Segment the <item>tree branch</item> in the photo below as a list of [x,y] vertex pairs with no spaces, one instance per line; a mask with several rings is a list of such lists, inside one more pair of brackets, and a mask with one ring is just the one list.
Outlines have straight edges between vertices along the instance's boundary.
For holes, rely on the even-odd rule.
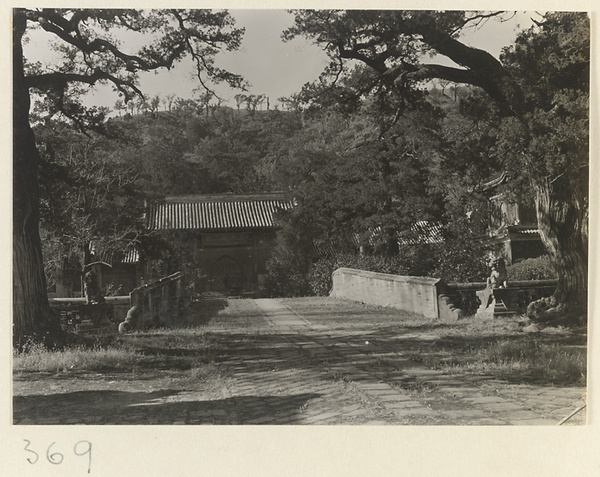
[[360,61],[364,63],[368,66],[374,69],[377,73],[382,74],[386,71],[385,59],[376,58],[378,59],[371,58],[359,52],[360,48],[357,44],[351,49],[346,49],[343,45],[343,41],[337,42],[337,47],[339,54],[339,58],[350,59],[355,59]]
[[391,78],[395,78],[394,82],[398,83],[406,79],[417,81],[427,80],[436,78],[458,83],[472,84],[476,86],[482,86],[477,74],[471,70],[445,66],[436,64],[431,64],[413,65],[405,63],[387,71],[384,75]]
[[[451,36],[457,33],[471,23],[474,28],[478,28],[482,23],[487,22],[490,18],[497,17],[502,14],[507,12],[501,11],[494,11],[496,12],[483,13],[477,14],[471,17],[465,19],[465,21],[450,32]],[[514,17],[514,11],[512,15]],[[500,21],[506,21],[505,19]]]
[[[76,26],[69,24],[69,29],[62,28],[55,23],[48,21],[40,21],[41,27],[46,31],[54,34],[67,43],[73,46],[84,53],[88,53],[109,51],[114,57],[121,60],[125,63],[127,71],[146,70],[152,70],[164,67],[168,69],[172,67],[175,60],[180,57],[184,49],[182,45],[172,48],[170,53],[159,61],[150,62],[139,56],[126,54],[110,42],[104,39],[97,38],[88,43],[79,33],[76,37],[70,35],[69,32],[79,32]],[[57,15],[50,14],[44,11],[40,14],[40,18],[48,20],[61,17]]]

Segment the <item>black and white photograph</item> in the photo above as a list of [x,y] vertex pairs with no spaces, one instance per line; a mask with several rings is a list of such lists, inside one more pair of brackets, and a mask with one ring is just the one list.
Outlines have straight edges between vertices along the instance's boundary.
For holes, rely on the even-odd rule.
[[[81,429],[118,433],[139,429],[202,433],[229,430],[298,433],[308,428],[328,433],[338,430],[473,429],[528,428],[536,432],[576,432],[590,427],[588,353],[593,293],[588,290],[590,263],[591,152],[592,14],[580,8],[510,10],[370,8],[209,8],[82,8],[11,7],[12,56],[12,205],[10,426],[24,436],[14,445],[33,472],[77,468],[78,474],[105,473],[93,463],[94,443]],[[31,425],[49,435],[55,426],[74,436],[71,441],[26,437]],[[247,475],[243,470],[210,475]]]

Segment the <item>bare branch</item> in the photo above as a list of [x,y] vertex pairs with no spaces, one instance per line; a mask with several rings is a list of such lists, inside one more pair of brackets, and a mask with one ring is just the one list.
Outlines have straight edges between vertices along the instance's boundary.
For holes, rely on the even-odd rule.
[[[457,34],[460,30],[471,27],[478,28],[488,21],[491,18],[496,18],[507,12],[503,11],[493,11],[495,12],[481,13],[477,14],[471,17],[466,18],[464,22],[463,22],[450,32],[451,35]],[[501,19],[502,22],[507,21],[515,15],[515,12],[513,12],[510,18],[505,20]]]

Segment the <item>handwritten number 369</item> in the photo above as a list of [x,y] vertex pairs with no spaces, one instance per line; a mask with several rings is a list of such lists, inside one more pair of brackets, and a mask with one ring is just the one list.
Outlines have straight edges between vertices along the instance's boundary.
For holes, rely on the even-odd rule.
[[[77,456],[83,456],[88,455],[88,468],[87,472],[90,473],[91,468],[92,450],[92,443],[88,441],[83,440],[76,443],[73,449],[73,453]],[[46,451],[46,458],[51,464],[58,465],[62,463],[64,459],[64,455],[59,452],[50,452],[55,443],[56,442],[52,442],[48,447]],[[31,457],[27,457],[27,461],[31,464],[35,464],[39,459],[39,454],[30,448],[31,441],[24,439],[26,443],[24,450],[33,455]]]

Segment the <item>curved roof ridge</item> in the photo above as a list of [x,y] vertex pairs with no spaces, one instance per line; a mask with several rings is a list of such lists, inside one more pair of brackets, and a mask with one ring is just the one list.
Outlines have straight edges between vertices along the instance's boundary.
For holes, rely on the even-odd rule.
[[289,200],[288,194],[284,192],[270,192],[266,193],[233,193],[211,194],[200,194],[178,195],[167,196],[164,198],[164,202],[169,203],[182,203],[205,202],[229,202],[242,201],[247,202],[269,200]]

